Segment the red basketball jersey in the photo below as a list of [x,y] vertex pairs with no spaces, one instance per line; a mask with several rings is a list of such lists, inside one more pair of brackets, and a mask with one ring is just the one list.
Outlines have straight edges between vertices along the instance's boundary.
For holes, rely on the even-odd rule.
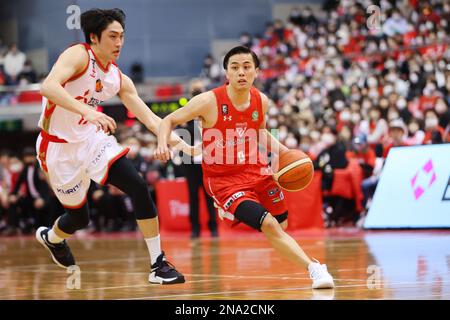
[[260,92],[256,88],[252,87],[250,91],[250,104],[245,110],[240,111],[235,108],[228,96],[226,89],[226,84],[213,90],[216,98],[218,113],[217,120],[214,126],[210,128],[204,128],[202,136],[203,144],[203,155],[202,166],[204,174],[211,177],[227,175],[239,172],[246,172],[250,171],[259,172],[263,167],[267,167],[267,161],[263,154],[259,152],[259,144],[260,126],[264,117]]

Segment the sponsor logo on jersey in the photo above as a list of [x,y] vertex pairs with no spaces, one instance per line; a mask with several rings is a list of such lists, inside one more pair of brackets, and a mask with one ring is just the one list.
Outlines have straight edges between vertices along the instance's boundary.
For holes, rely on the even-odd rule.
[[96,82],[95,91],[99,93],[100,92],[103,90],[103,85],[100,79],[97,79]]
[[61,188],[57,188],[57,192],[65,195],[69,195],[75,193],[80,189],[82,185],[82,181],[80,181],[74,186],[70,188],[66,189]]
[[93,65],[93,67],[91,71],[90,75],[92,78],[96,78],[96,72],[95,63],[96,63],[95,59],[91,59],[91,61]]
[[100,100],[92,97],[91,99],[86,103],[90,106],[95,108],[102,103],[103,103],[103,100]]
[[223,121],[231,121],[232,120],[232,116],[223,116]]
[[242,192],[237,192],[232,195],[225,203],[223,207],[224,207],[225,211],[226,210],[238,199],[245,195],[245,192],[240,191]]
[[258,111],[253,111],[252,116],[252,121],[257,121],[259,117],[259,115]]
[[272,201],[273,203],[277,203],[283,200],[284,199],[284,195],[283,192],[280,192],[280,193],[279,197],[274,198]]
[[112,144],[108,142],[108,143],[101,148],[94,159],[90,162],[94,165],[97,165],[98,163],[102,158],[105,155],[106,151],[107,148],[111,148],[112,146]]

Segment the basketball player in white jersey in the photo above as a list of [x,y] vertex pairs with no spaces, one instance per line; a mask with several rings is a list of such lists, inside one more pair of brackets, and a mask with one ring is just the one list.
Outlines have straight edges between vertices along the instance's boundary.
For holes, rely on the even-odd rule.
[[[42,168],[46,173],[50,184],[56,195],[67,211],[56,220],[52,228],[40,227],[36,233],[36,238],[50,252],[55,264],[65,268],[75,264],[75,260],[65,240],[78,230],[86,227],[89,221],[89,214],[86,198],[91,179],[100,184],[112,184],[128,194],[133,202],[138,226],[144,237],[148,247],[151,261],[150,283],[169,284],[185,282],[184,276],[180,273],[167,261],[161,248],[157,212],[147,188],[147,184],[125,156],[129,150],[120,146],[111,134],[116,128],[115,120],[95,109],[104,101],[118,95],[125,106],[151,131],[156,133],[160,120],[139,97],[132,81],[120,71],[115,62],[118,58],[124,42],[124,25],[125,15],[121,9],[106,10],[92,9],[81,14],[81,24],[87,43],[75,45],[65,50],[60,56],[42,85],[43,109],[39,124],[41,131],[37,141],[38,159]],[[171,134],[170,144],[193,156],[193,148],[184,143],[177,135]]]

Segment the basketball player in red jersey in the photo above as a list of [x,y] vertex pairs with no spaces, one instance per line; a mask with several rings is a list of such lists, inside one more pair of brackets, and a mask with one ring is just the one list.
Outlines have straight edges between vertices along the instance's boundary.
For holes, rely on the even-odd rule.
[[[65,240],[89,223],[89,214],[86,198],[91,179],[100,184],[112,184],[128,194],[133,202],[138,226],[144,237],[149,251],[151,272],[148,279],[149,283],[166,284],[183,283],[186,279],[166,259],[164,253],[161,249],[157,212],[149,193],[146,181],[140,176],[132,164],[125,156],[129,150],[120,146],[111,134],[117,128],[114,119],[96,110],[99,104],[117,95],[126,107],[151,131],[156,133],[160,120],[139,97],[132,81],[120,71],[115,62],[118,58],[124,42],[124,27],[125,15],[121,9],[106,10],[92,9],[81,14],[81,24],[87,43],[75,45],[65,50],[60,56],[42,85],[43,110],[39,123],[41,131],[37,141],[38,160],[47,177],[53,190],[67,211],[54,224],[52,228],[40,227],[36,233],[36,238],[50,253],[55,263],[59,266],[65,268],[75,264],[75,260]],[[193,155],[193,149],[182,141],[177,135],[171,134],[170,144],[179,146],[181,150]]]
[[215,201],[221,218],[234,224],[242,222],[255,229],[263,232],[274,249],[292,261],[307,268],[313,281],[312,288],[334,288],[334,282],[325,265],[311,261],[295,240],[284,231],[287,226],[287,207],[282,192],[271,176],[267,163],[258,150],[258,144],[268,147],[267,150],[275,153],[288,150],[285,146],[278,142],[265,128],[265,115],[268,109],[269,99],[252,85],[258,73],[259,60],[255,53],[246,47],[239,46],[232,49],[225,55],[223,64],[228,82],[227,84],[194,97],[182,108],[165,117],[160,123],[158,135],[158,146],[155,156],[164,161],[170,160],[168,140],[171,129],[177,125],[187,122],[195,118],[200,118],[203,129],[202,137],[203,143],[203,167],[205,188]]

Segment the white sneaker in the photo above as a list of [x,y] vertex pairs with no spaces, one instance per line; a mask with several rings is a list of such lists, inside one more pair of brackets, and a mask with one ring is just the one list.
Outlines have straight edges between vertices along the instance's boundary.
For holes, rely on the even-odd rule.
[[333,277],[328,273],[327,268],[325,264],[320,264],[316,259],[315,261],[317,262],[313,262],[308,266],[308,270],[310,274],[310,277],[313,281],[312,288],[315,289],[319,289],[334,288],[334,284]]

